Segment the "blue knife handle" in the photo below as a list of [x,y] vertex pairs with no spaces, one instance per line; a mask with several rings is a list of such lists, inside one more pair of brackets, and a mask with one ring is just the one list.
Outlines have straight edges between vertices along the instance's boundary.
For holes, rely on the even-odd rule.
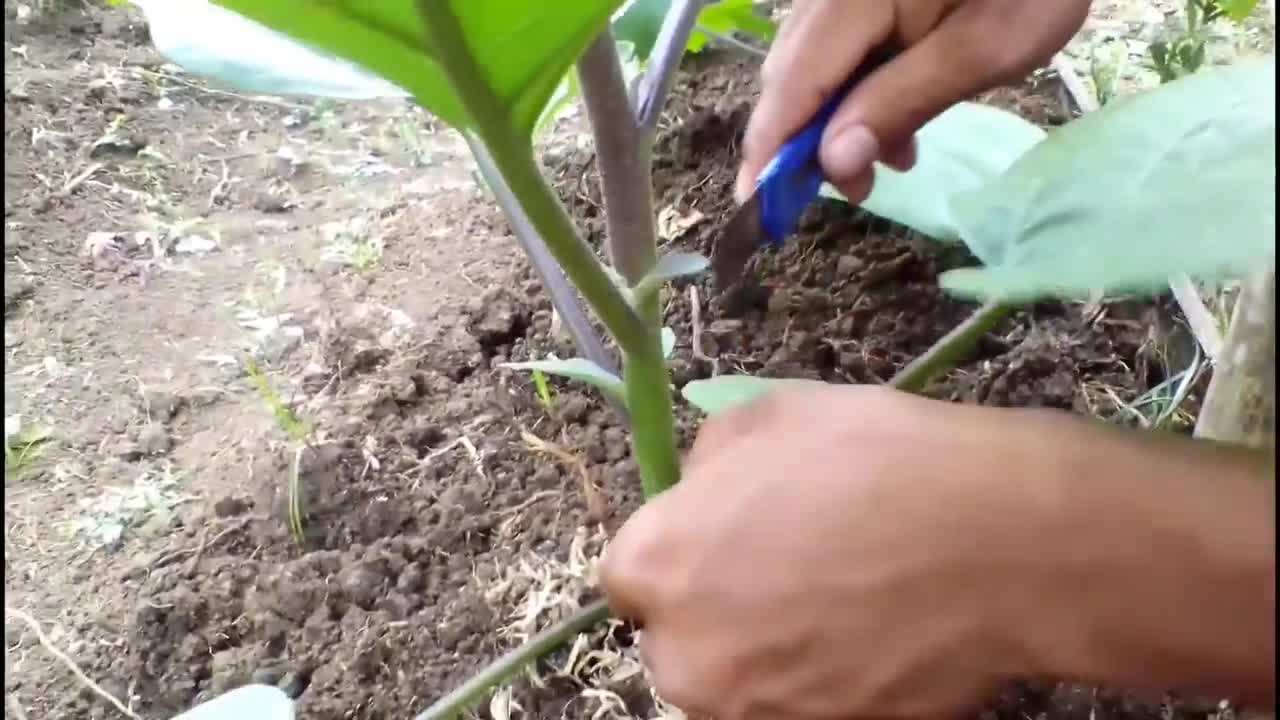
[[824,103],[807,125],[782,146],[758,177],[755,193],[759,201],[761,223],[766,241],[775,246],[780,245],[794,230],[802,214],[817,197],[825,177],[819,162],[818,153],[823,133],[841,103],[861,80],[896,55],[892,50],[877,50]]

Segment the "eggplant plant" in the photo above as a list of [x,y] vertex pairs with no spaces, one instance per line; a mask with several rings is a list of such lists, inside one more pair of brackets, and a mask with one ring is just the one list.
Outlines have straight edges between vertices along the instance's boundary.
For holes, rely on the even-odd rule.
[[[679,59],[703,35],[739,26],[767,38],[772,27],[752,14],[751,1],[664,0],[579,0],[556,3],[531,0],[213,0],[217,4],[315,51],[347,61],[401,89],[462,135],[578,347],[580,358],[538,360],[510,367],[563,376],[593,385],[626,414],[644,495],[651,498],[679,481],[671,383],[666,361],[675,337],[662,326],[658,293],[669,280],[702,272],[709,262],[695,253],[658,254],[650,160],[657,123]],[[1048,135],[1010,114],[966,102],[941,116],[920,133],[919,165],[908,174],[877,167],[877,188],[863,207],[942,241],[963,242],[984,265],[945,272],[941,284],[959,296],[987,302],[977,314],[895,377],[894,385],[911,391],[958,362],[964,350],[1016,304],[1049,297],[1079,297],[1094,290],[1153,291],[1174,271],[1199,276],[1236,275],[1274,259],[1274,60],[1201,72],[1108,107]],[[558,106],[580,94],[593,132],[605,202],[608,264],[583,239],[538,166],[533,139]],[[607,606],[599,600],[502,659],[426,711],[421,718],[455,717],[529,663],[607,616]],[[720,412],[791,381],[720,375],[684,385],[683,398],[708,413]],[[579,293],[606,329],[619,357],[600,338],[578,300]],[[620,45],[614,36],[629,27],[644,27]]]

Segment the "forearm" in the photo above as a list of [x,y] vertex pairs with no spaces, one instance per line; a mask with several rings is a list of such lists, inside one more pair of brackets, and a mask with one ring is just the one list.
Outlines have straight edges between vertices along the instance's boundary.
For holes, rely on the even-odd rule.
[[1273,456],[1171,436],[1098,429],[1096,444],[1069,449],[1077,454],[1070,462],[1075,471],[1063,493],[1062,522],[1045,530],[1067,533],[1062,544],[1064,556],[1045,569],[1048,592],[1043,609],[1054,616],[1041,640],[1040,657],[1050,658],[1052,673],[1126,687],[1207,692],[1255,704],[1275,705],[1275,521]]

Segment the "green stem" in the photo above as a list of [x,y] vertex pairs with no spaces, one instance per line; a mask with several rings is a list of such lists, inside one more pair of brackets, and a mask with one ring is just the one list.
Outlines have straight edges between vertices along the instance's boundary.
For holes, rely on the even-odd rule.
[[[634,456],[640,471],[643,494],[646,501],[678,483],[680,472],[676,442],[672,394],[669,373],[662,351],[660,334],[655,331],[650,337],[648,350],[643,354],[630,354],[625,357],[624,374],[628,408],[632,419],[631,443]],[[642,308],[646,316],[651,316],[649,308]]]
[[461,686],[436,702],[415,718],[415,720],[453,720],[482,700],[498,686],[511,678],[533,661],[556,650],[566,644],[578,634],[609,618],[610,613],[607,601],[601,599],[588,604],[563,621],[540,632],[515,651],[511,652],[469,679]]
[[983,305],[973,314],[900,371],[890,380],[889,385],[903,391],[917,394],[923,391],[926,385],[939,375],[957,366],[974,348],[980,339],[1000,322],[1010,315],[1014,308],[1008,305],[991,302]]
[[586,243],[580,238],[569,216],[547,183],[536,163],[530,139],[512,127],[508,114],[483,79],[484,75],[467,46],[462,28],[449,3],[432,0],[421,0],[418,4],[425,34],[436,55],[440,57],[453,87],[460,97],[479,140],[472,137],[469,142],[481,142],[509,186],[519,199],[530,221],[540,234],[566,274],[598,315],[624,353],[644,354],[649,343],[647,329]]

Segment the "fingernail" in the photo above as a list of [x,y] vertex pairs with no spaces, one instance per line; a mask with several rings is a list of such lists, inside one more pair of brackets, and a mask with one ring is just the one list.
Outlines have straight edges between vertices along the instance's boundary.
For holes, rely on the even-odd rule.
[[872,165],[879,153],[879,143],[869,129],[861,125],[855,125],[844,130],[822,148],[822,163],[827,175],[833,180],[841,180],[854,178]]

